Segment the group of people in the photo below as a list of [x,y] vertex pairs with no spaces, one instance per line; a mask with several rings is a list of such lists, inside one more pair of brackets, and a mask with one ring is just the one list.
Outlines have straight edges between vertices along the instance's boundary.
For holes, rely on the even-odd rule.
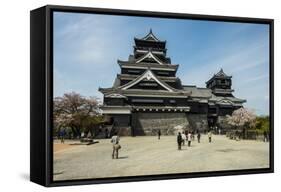
[[[191,145],[191,141],[194,141],[195,137],[195,134],[193,132],[187,131],[189,132],[178,132],[177,138],[178,150],[181,150],[181,147],[185,145],[185,141],[187,141],[188,145],[189,148]],[[208,138],[210,144],[212,141],[212,133],[210,130],[207,135],[208,135]],[[200,143],[201,135],[201,134],[198,130],[197,132],[197,142]]]
[[[193,132],[187,131],[189,132],[178,132],[177,138],[178,150],[181,150],[181,147],[184,146],[186,141],[187,141],[188,148],[189,147],[191,147],[191,141],[194,141],[195,137]],[[121,149],[121,146],[119,142],[120,141],[120,137],[118,136],[117,132],[115,132],[111,139],[111,142],[113,146],[112,157],[113,160],[114,158],[118,159],[119,150]],[[210,144],[212,141],[212,133],[210,130],[207,135],[208,135],[208,140]],[[197,142],[200,143],[201,135],[201,134],[198,130],[197,132]],[[161,131],[160,128],[157,132],[158,138],[159,141],[161,137]]]
[[181,146],[184,146],[185,145],[185,141],[187,141],[188,145],[189,148],[191,145],[191,141],[194,140],[194,136],[191,132],[183,133],[185,132],[180,133],[182,132],[178,132],[177,139],[178,146],[178,150],[181,150]]

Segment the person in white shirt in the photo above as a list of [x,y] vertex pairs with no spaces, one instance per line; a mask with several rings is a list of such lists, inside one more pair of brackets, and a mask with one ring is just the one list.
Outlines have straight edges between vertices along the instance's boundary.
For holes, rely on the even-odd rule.
[[188,143],[188,147],[192,146],[191,145],[192,136],[191,132],[188,132],[187,139]]
[[186,136],[184,132],[181,133],[182,140],[182,144],[184,147],[185,144]]
[[212,133],[211,129],[208,133],[209,143],[213,142],[212,141]]
[[113,144],[113,146],[112,158],[113,160],[115,155],[117,160],[118,158],[118,152],[120,148],[121,150],[121,145],[119,143],[120,139],[116,131],[116,134],[115,132],[111,139],[111,143]]

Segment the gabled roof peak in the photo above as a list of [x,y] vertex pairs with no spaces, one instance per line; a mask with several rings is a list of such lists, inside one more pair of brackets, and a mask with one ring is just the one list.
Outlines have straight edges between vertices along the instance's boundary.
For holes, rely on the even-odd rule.
[[164,82],[163,82],[155,76],[153,72],[152,72],[149,67],[144,73],[135,79],[120,87],[122,90],[126,90],[143,80],[154,80],[156,82],[165,89],[169,92],[175,92],[174,88],[170,87],[169,85]]
[[208,84],[212,81],[217,78],[222,79],[220,78],[230,79],[233,77],[228,75],[223,71],[222,67],[219,72],[213,75],[206,83],[207,84]]
[[144,37],[143,36],[142,40],[155,41],[160,41],[153,33],[151,27],[150,30],[148,34]]
[[151,50],[148,51],[148,52],[138,59],[137,58],[136,63],[140,63],[142,61],[147,58],[151,58],[156,62],[161,65],[166,64],[158,58],[158,57],[153,54]]
[[225,75],[227,74],[223,71],[222,67],[219,72],[213,76],[220,77],[231,77],[227,75]]

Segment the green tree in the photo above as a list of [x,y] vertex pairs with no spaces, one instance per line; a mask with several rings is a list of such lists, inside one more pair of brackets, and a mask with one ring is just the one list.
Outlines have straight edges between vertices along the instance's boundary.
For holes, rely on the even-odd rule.
[[260,134],[265,133],[263,132],[267,132],[267,134],[270,130],[270,121],[269,116],[259,116],[261,117],[257,117],[255,127],[256,131]]

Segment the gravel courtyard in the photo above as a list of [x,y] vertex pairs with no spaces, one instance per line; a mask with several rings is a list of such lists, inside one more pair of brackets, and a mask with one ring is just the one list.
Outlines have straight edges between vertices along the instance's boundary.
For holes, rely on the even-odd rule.
[[[65,148],[55,151],[54,156],[54,180],[65,180],[110,177],[122,176],[145,175],[176,173],[227,170],[231,170],[255,168],[265,168],[269,167],[269,143],[258,141],[241,140],[241,141],[230,140],[224,136],[214,135],[212,143],[208,143],[206,135],[202,135],[200,144],[196,140],[192,142],[191,147],[183,146],[181,151],[177,150],[176,136],[162,136],[160,140],[155,137],[150,136],[140,137],[121,137],[120,143],[122,148],[119,152],[119,159],[111,159],[112,145],[109,139],[101,139],[98,143],[91,145],[69,145],[71,141],[66,141]],[[54,145],[61,145],[56,143],[56,140]]]

